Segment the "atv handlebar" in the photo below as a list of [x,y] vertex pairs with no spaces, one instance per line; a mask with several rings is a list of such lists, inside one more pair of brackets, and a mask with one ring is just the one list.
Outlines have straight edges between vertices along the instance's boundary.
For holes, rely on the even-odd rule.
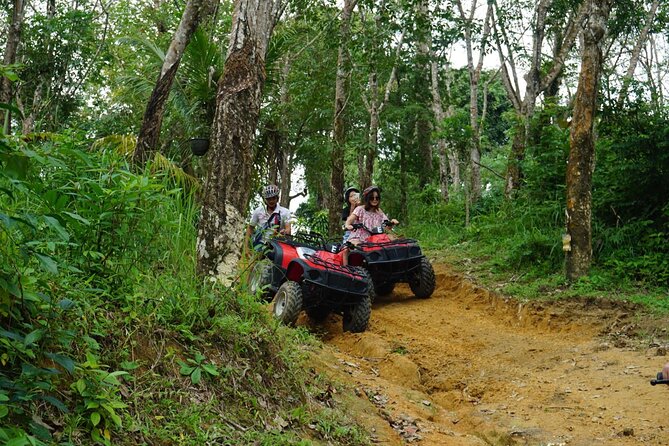
[[355,223],[351,225],[353,229],[363,229],[370,233],[371,234],[377,234],[382,232],[383,231],[379,231],[379,228],[389,227],[391,228],[396,225],[396,224],[389,220],[384,220],[382,226],[378,227],[372,228],[371,229],[367,227],[362,223]]

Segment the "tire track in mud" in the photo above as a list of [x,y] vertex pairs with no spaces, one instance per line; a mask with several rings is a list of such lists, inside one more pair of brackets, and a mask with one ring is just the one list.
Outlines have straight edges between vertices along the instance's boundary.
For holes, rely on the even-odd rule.
[[359,420],[378,433],[378,441],[387,444],[417,443],[427,445],[606,445],[669,444],[669,419],[663,406],[669,399],[668,389],[649,386],[648,382],[667,360],[656,355],[656,348],[639,351],[616,347],[600,336],[602,330],[629,316],[612,310],[553,304],[518,305],[473,285],[443,265],[434,265],[437,273],[437,289],[431,299],[415,299],[405,285],[397,286],[392,295],[376,298],[368,331],[360,334],[342,333],[340,317],[331,316],[323,328],[321,338],[333,353],[323,366],[334,378],[353,388],[361,401]]

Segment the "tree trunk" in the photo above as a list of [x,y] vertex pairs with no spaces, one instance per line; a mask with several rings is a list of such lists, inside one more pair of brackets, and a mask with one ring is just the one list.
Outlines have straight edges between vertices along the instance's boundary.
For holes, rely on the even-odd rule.
[[467,58],[467,64],[470,81],[470,122],[472,133],[470,155],[470,161],[471,167],[470,186],[471,190],[470,195],[472,203],[477,201],[481,194],[480,161],[480,137],[478,109],[478,85],[480,80],[483,63],[484,55],[487,50],[487,42],[490,32],[490,25],[493,7],[493,2],[489,2],[483,24],[483,28],[479,48],[479,57],[477,65],[474,65],[473,50],[473,32],[475,27],[474,20],[476,8],[476,1],[472,2],[471,8],[467,16],[465,13],[461,0],[457,0],[456,4],[460,17],[465,24],[464,29]]
[[430,99],[431,91],[431,67],[430,63],[431,49],[431,32],[427,0],[420,0],[416,7],[416,23],[417,43],[416,68],[419,74],[416,78],[418,83],[416,92],[419,105],[423,111],[418,117],[416,125],[416,141],[423,164],[423,168],[418,172],[419,188],[423,188],[431,181],[433,170],[433,159],[431,139],[432,129],[430,111],[430,106],[433,101]]
[[[539,0],[536,5],[534,17],[532,41],[532,51],[530,55],[530,66],[525,76],[525,89],[523,97],[521,95],[513,48],[517,46],[517,42],[509,38],[505,29],[496,27],[496,19],[492,20],[496,44],[501,66],[502,79],[507,95],[515,110],[518,118],[511,150],[509,154],[506,173],[505,196],[511,197],[514,191],[520,188],[523,176],[522,165],[529,137],[529,124],[535,109],[537,97],[544,91],[553,86],[563,69],[564,62],[575,41],[579,27],[585,16],[585,11],[582,7],[573,15],[568,18],[563,29],[557,28],[555,33],[559,37],[555,43],[556,49],[550,69],[542,74],[545,62],[542,58],[542,49],[544,45],[547,12],[554,2],[550,0]],[[507,50],[505,55],[503,46]]]
[[206,157],[208,170],[203,192],[203,205],[198,228],[197,252],[198,258],[197,272],[201,275],[212,276],[223,279],[232,275],[238,263],[244,236],[245,217],[250,197],[254,137],[258,123],[262,89],[266,78],[264,66],[267,48],[274,26],[281,12],[281,0],[238,0],[235,5],[224,73],[218,83],[215,114],[211,136],[211,148]]
[[[20,41],[25,9],[25,0],[14,0],[11,22],[8,27],[7,38],[3,62],[5,66],[16,63],[17,54]],[[12,100],[12,88],[11,81],[3,75],[0,79],[0,103],[10,104]],[[0,109],[0,125],[4,127],[4,132],[8,135],[11,131],[11,112]]]
[[[391,89],[396,77],[397,66],[404,38],[404,32],[401,33],[397,43],[395,55],[395,62],[392,67],[391,72],[385,87],[383,99],[380,101],[378,97],[378,75],[376,71],[376,66],[372,67],[372,72],[369,77],[369,83],[370,101],[368,109],[370,116],[368,149],[359,159],[359,172],[360,182],[359,186],[362,190],[372,184],[373,178],[374,165],[378,148],[378,135],[380,124],[380,116],[382,111],[389,101]],[[381,27],[380,15],[376,23],[377,29]],[[376,60],[373,56],[371,60]],[[375,46],[374,51],[378,50]]]
[[369,89],[370,95],[369,112],[370,116],[369,127],[369,136],[367,152],[365,157],[364,168],[360,176],[360,182],[359,187],[363,190],[372,184],[372,179],[374,162],[378,148],[378,136],[380,117],[380,106],[378,96],[378,83],[377,74],[375,71],[369,74]]
[[338,235],[341,231],[341,216],[340,207],[334,204],[341,202],[340,197],[344,187],[344,150],[346,139],[347,126],[346,115],[346,104],[348,97],[347,79],[350,75],[350,56],[348,52],[348,46],[350,38],[350,19],[357,0],[345,0],[340,19],[340,37],[337,66],[335,93],[335,104],[333,130],[334,138],[331,159],[331,174],[328,227],[328,232],[330,236]]
[[[281,136],[281,143],[279,147],[279,154],[280,192],[280,205],[288,209],[291,200],[290,195],[292,180],[291,176],[292,172],[292,145],[285,136],[286,132],[286,120],[285,113],[281,113],[279,132]],[[287,109],[290,99],[288,85],[288,78],[292,64],[292,60],[287,56],[283,64],[281,80],[280,95],[280,103],[283,110]]]
[[165,57],[162,68],[148,102],[144,115],[142,125],[139,132],[133,158],[134,162],[141,165],[149,159],[158,146],[161,128],[166,105],[179,64],[186,48],[203,17],[211,13],[214,5],[212,0],[188,0],[181,18],[180,23],[173,37]]
[[629,65],[625,77],[624,75],[622,86],[617,99],[617,105],[621,107],[626,96],[628,88],[637,66],[641,51],[647,40],[650,29],[654,21],[657,9],[659,5],[659,0],[654,0],[646,17],[646,22],[634,47],[631,56]]
[[570,136],[570,150],[566,176],[566,232],[564,248],[566,252],[566,278],[572,281],[588,273],[592,259],[591,233],[592,175],[594,170],[595,150],[594,122],[598,89],[598,81],[601,73],[602,59],[602,41],[606,33],[611,4],[611,0],[587,0],[589,18],[583,31],[582,40],[581,69],[575,98]]
[[[438,82],[438,69],[436,60],[433,53],[431,64],[431,88],[433,100],[432,105],[433,111],[435,118],[437,130],[441,129],[442,124],[445,118]],[[449,199],[448,188],[448,170],[447,147],[445,139],[441,136],[437,138],[437,143],[439,162],[439,183],[443,201],[447,203]]]

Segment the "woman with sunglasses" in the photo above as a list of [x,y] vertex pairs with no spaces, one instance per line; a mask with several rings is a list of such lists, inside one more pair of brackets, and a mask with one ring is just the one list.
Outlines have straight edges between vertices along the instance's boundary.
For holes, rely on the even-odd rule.
[[[381,200],[380,189],[376,186],[370,186],[363,191],[362,195],[363,205],[355,208],[353,212],[348,218],[345,226],[347,230],[351,231],[348,241],[356,245],[366,240],[370,236],[369,232],[364,229],[353,229],[353,223],[361,223],[368,228],[372,228],[382,226],[384,221],[389,219],[380,207],[380,198]],[[396,219],[391,220],[394,225],[400,224]]]

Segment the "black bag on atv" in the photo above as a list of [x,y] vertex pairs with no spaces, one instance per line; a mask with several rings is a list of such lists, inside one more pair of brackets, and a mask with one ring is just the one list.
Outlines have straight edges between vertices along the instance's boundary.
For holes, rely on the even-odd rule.
[[252,245],[255,251],[262,251],[265,245],[269,240],[270,235],[275,229],[280,227],[281,222],[281,218],[279,213],[275,212],[271,214],[266,222],[255,229],[252,240]]

